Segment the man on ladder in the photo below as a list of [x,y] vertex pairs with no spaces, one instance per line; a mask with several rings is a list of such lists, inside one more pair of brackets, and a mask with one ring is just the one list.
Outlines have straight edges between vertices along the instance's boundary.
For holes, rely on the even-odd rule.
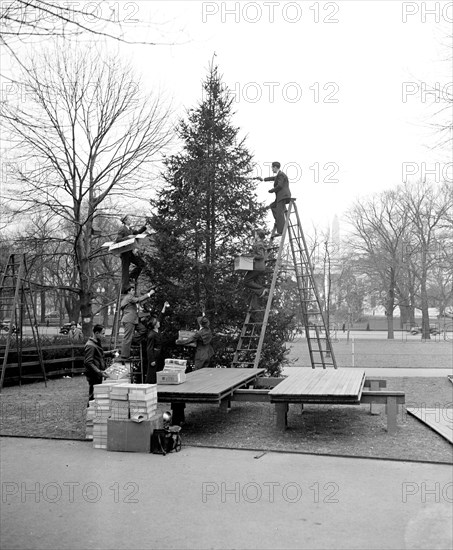
[[[135,284],[141,272],[146,265],[143,259],[139,256],[135,250],[133,251],[130,250],[121,254],[122,274],[122,280],[121,285],[124,290],[124,293],[131,280]],[[140,234],[146,232],[146,224],[138,229],[132,229],[130,226],[130,217],[126,215],[121,218],[122,225],[119,230],[115,242],[118,243],[128,238],[132,235]],[[130,263],[135,265],[134,269],[129,273]]]
[[253,270],[247,271],[244,277],[244,285],[250,290],[253,295],[251,303],[252,309],[256,309],[259,304],[258,298],[262,298],[268,293],[268,289],[264,288],[262,280],[265,269],[265,263],[267,255],[267,244],[265,240],[266,232],[261,229],[255,229],[255,238],[250,252],[254,255]]
[[268,191],[276,194],[275,200],[269,207],[271,210],[275,220],[275,226],[276,232],[273,236],[281,236],[284,228],[285,222],[286,204],[290,203],[291,195],[289,187],[289,181],[287,175],[280,170],[281,164],[277,161],[272,163],[272,169],[274,176],[267,177],[263,179],[262,177],[256,177],[260,181],[274,181],[274,187]]

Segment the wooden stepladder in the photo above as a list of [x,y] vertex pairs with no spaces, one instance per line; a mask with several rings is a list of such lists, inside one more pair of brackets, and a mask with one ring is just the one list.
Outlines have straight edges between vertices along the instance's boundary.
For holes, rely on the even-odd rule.
[[295,199],[291,199],[287,210],[284,228],[278,246],[272,246],[276,237],[274,228],[271,236],[269,251],[276,251],[276,258],[270,258],[265,262],[269,270],[273,262],[272,277],[266,307],[262,309],[253,309],[251,300],[232,362],[232,367],[247,367],[258,368],[262,352],[271,309],[279,274],[284,269],[288,269],[287,261],[283,262],[285,246],[289,248],[289,258],[292,264],[292,271],[296,280],[297,292],[309,353],[312,368],[320,367],[325,368],[330,367],[337,368],[329,333],[325,320],[307,245],[305,239],[296,205]]
[[46,376],[33,297],[33,291],[31,287],[25,253],[10,254],[0,282],[0,317],[4,320],[8,320],[7,324],[8,328],[5,347],[2,351],[2,367],[0,381],[0,392],[3,387],[9,355],[12,350],[17,351],[17,364],[19,371],[19,383],[23,378],[38,377],[34,375],[22,375],[23,343],[23,331],[26,320],[30,326],[43,379],[46,384]]

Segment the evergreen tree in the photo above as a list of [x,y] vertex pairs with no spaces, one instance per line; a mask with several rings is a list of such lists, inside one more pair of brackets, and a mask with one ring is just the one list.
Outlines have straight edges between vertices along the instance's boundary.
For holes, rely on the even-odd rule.
[[[173,305],[172,325],[174,330],[178,328],[194,328],[197,316],[203,313],[209,318],[216,334],[216,354],[214,363],[218,366],[230,366],[232,357],[248,304],[248,295],[242,284],[242,275],[234,271],[234,257],[250,247],[255,227],[264,227],[265,207],[257,201],[256,185],[251,178],[252,156],[246,147],[245,140],[239,138],[239,129],[233,125],[232,99],[215,66],[211,65],[203,87],[203,98],[197,108],[188,110],[186,120],[180,120],[177,132],[182,144],[181,152],[165,159],[164,184],[153,203],[155,215],[149,221],[156,233],[155,242],[157,251],[149,261],[148,275],[159,288],[159,293]],[[274,330],[269,329],[266,339],[274,352],[271,361],[264,346],[262,366],[275,373],[283,356],[286,327],[293,317],[286,315]]]
[[165,159],[164,184],[153,204],[156,210],[151,223],[157,233],[156,244],[159,250],[159,260],[152,262],[151,276],[167,293],[168,299],[174,299],[188,315],[204,313],[215,320],[216,327],[232,326],[244,314],[244,297],[240,292],[240,279],[233,269],[234,258],[244,246],[244,239],[252,237],[254,228],[264,224],[264,207],[257,202],[256,185],[250,177],[252,170],[252,156],[246,147],[244,139],[239,139],[239,129],[232,124],[232,101],[215,65],[211,66],[203,86],[204,96],[197,108],[188,110],[187,120],[181,120],[176,133],[182,142],[182,152]]

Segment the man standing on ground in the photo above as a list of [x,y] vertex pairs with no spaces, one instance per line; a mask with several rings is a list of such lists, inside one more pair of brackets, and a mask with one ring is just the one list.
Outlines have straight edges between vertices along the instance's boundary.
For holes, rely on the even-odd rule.
[[102,347],[102,338],[105,333],[105,327],[97,323],[93,328],[93,337],[89,338],[85,346],[84,353],[84,361],[85,375],[89,384],[89,394],[88,401],[93,400],[94,398],[94,385],[101,384],[104,377],[105,379],[110,377],[104,372],[106,368],[105,357],[112,357],[116,354],[116,350],[105,352]]
[[139,320],[137,304],[146,300],[153,295],[155,291],[152,290],[138,298],[135,294],[135,287],[133,284],[129,284],[126,288],[126,293],[122,298],[120,306],[122,314],[122,321],[124,328],[124,333],[121,351],[121,360],[123,364],[130,359],[131,346],[135,330]]
[[274,181],[274,187],[268,191],[271,193],[275,193],[276,195],[275,201],[269,206],[272,211],[275,220],[276,232],[276,236],[281,236],[284,228],[285,220],[286,206],[290,201],[291,195],[288,178],[286,174],[280,170],[281,166],[279,162],[272,162],[272,169],[274,176],[263,178],[260,177],[256,178],[260,181]]
[[[121,254],[122,274],[122,288],[124,289],[128,285],[130,280],[136,281],[146,264],[142,258],[138,256],[135,250],[131,250]],[[122,225],[120,229],[119,229],[117,237],[115,241],[117,243],[131,237],[133,235],[141,234],[146,231],[146,225],[134,231],[130,226],[130,217],[126,215],[121,219]],[[135,264],[135,267],[129,275],[130,263]]]

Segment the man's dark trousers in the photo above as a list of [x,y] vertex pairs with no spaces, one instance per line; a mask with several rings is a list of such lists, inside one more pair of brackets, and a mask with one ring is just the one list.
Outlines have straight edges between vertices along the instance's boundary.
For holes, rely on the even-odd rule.
[[[131,251],[121,254],[122,272],[122,288],[125,289],[129,283],[130,279],[134,279],[137,280],[141,272],[146,265],[143,259],[136,255]],[[129,275],[129,269],[131,263],[136,266]]]
[[89,405],[89,401],[93,400],[94,398],[94,385],[101,384],[102,384],[103,377],[101,375],[97,375],[93,372],[92,374],[88,376],[88,374],[86,377],[89,384],[89,394],[87,407]]
[[274,217],[276,226],[277,233],[282,234],[284,228],[285,222],[286,205],[290,203],[290,199],[284,199],[279,201],[275,201],[270,205],[272,213]]

